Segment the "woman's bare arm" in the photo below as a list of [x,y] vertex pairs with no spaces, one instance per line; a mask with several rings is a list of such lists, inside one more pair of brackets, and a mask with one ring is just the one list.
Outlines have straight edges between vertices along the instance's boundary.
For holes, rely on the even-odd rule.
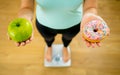
[[21,0],[21,5],[20,9],[18,13],[18,17],[22,17],[27,19],[31,21],[33,19],[34,5],[34,0]]
[[97,0],[84,0],[84,9],[83,7],[84,14],[88,13],[97,14]]

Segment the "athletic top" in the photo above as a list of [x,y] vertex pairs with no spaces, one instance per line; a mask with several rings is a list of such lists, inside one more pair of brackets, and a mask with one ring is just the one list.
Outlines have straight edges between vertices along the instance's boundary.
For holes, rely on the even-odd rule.
[[82,11],[83,5],[82,7],[83,0],[36,0],[37,5],[36,6],[36,17],[39,22],[45,26],[53,29],[66,29],[76,25],[77,24],[81,22],[82,17],[82,13],[83,9]]

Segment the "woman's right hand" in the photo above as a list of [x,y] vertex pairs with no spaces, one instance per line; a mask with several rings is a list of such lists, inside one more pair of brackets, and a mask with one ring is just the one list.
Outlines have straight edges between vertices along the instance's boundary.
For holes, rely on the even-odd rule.
[[[30,21],[32,25],[33,14],[34,10],[34,0],[21,0],[21,5],[20,9],[18,13],[18,17],[20,18],[24,18]],[[32,34],[30,38],[25,41],[21,42],[15,42],[16,44],[16,46],[24,46],[32,41],[33,37],[33,31]],[[8,36],[8,37],[10,40],[12,39]]]

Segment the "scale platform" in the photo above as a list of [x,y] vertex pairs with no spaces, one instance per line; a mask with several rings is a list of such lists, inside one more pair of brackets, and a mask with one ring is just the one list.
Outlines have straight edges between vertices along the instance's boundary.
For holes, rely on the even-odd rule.
[[[52,61],[50,62],[48,62],[45,58],[44,56],[44,66],[47,67],[67,67],[71,66],[71,58],[68,60],[68,62],[64,62],[62,58],[62,52],[63,44],[53,44],[52,47],[52,53],[53,51],[52,56]],[[68,48],[68,50],[70,57],[71,57],[71,54],[70,47],[66,47]],[[45,48],[45,54],[47,50],[47,45]]]

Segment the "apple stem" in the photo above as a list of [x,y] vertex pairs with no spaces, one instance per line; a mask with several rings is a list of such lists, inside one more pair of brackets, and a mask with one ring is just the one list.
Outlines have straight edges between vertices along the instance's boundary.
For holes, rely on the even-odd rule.
[[15,25],[18,27],[21,25],[18,23]]

